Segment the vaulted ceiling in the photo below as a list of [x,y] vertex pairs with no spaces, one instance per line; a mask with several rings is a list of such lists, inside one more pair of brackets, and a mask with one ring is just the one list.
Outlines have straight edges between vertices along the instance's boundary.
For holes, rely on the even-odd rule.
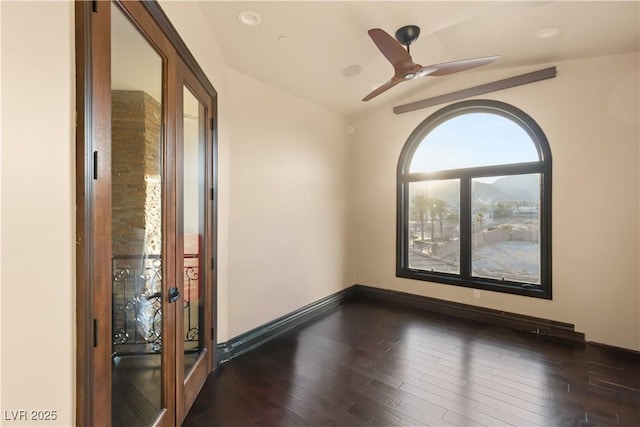
[[[411,54],[415,62],[425,65],[491,55],[501,55],[495,63],[463,73],[480,73],[492,70],[521,69],[571,59],[601,56],[639,51],[639,1],[590,1],[274,1],[204,1],[199,4],[229,66],[234,69],[283,90],[348,116],[359,116],[371,108],[400,103],[418,92],[426,96],[437,95],[438,80],[457,78],[464,89],[464,76],[425,77],[404,83],[367,102],[360,101],[366,94],[392,76],[394,70],[369,38],[367,30],[380,27],[392,36],[399,27],[417,24],[421,29],[420,37],[411,47]],[[260,24],[253,26],[240,23],[239,12],[251,11],[259,16]],[[547,29],[560,30],[555,37],[538,37],[537,32]]]

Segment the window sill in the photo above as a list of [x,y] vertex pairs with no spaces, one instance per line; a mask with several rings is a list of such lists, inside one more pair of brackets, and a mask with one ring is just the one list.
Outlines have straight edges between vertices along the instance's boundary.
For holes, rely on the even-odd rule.
[[420,270],[404,268],[399,268],[396,274],[397,277],[448,285],[458,286],[470,288],[524,296],[551,300],[552,296],[549,290],[550,286],[545,287],[541,285],[524,284],[516,282],[504,281],[497,281],[489,279],[475,277],[465,278],[456,275],[432,273]]

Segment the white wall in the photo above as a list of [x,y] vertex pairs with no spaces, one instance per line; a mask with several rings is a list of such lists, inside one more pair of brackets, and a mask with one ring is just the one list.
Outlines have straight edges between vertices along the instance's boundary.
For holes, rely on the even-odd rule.
[[347,227],[347,163],[346,124],[340,116],[316,105],[275,89],[266,84],[230,69],[228,73],[231,181],[230,194],[230,248],[229,331],[232,337],[265,323],[353,284],[355,278],[349,269]]
[[[3,411],[37,409],[57,411],[57,421],[45,425],[73,425],[74,413],[75,344],[74,223],[74,79],[74,19],[72,2],[1,2],[2,33],[1,38],[2,63],[1,78],[2,85],[1,200],[1,248],[2,256],[1,279],[1,329],[2,343],[0,412],[5,419]],[[34,425],[33,420],[14,423],[2,421],[6,425]]]
[[160,1],[162,7],[219,93],[219,180],[218,341],[224,341],[353,284],[356,278],[349,270],[347,228],[346,125],[340,116],[227,68],[221,53],[204,21],[198,5],[194,2]]
[[[399,154],[408,136],[420,122],[443,106],[437,106],[397,116],[388,109],[380,110],[356,122],[356,135],[351,154],[355,169],[355,214],[352,220],[357,231],[358,246],[355,254],[358,283],[571,323],[590,340],[640,351],[640,279],[638,267],[639,251],[639,193],[638,54],[557,63],[558,76],[554,79],[489,94],[482,97],[507,102],[527,112],[543,129],[551,145],[553,165],[553,301],[482,291],[480,300],[473,299],[471,289],[399,278],[395,277],[396,168]],[[472,86],[478,82],[451,79],[450,87],[441,84],[437,90],[415,96],[420,99]],[[477,74],[484,82],[506,77]],[[517,70],[506,75],[520,74]]]

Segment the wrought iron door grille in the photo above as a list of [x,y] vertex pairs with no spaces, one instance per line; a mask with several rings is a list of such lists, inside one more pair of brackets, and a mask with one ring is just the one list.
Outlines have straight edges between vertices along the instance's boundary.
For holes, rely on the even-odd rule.
[[[113,339],[112,344],[114,356],[158,353],[162,346],[162,264],[160,255],[119,255],[112,258],[112,299],[113,304],[112,323]],[[184,259],[184,299],[184,334],[185,350],[198,350],[199,325],[192,315],[197,315],[197,306],[201,290],[199,286],[199,254],[185,254]]]

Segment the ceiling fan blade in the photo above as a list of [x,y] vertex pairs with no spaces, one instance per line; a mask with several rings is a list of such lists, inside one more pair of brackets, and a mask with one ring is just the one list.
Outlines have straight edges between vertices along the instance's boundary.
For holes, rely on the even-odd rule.
[[363,98],[362,101],[367,101],[379,95],[398,84],[405,81],[402,77],[394,76],[393,78],[377,88]]
[[[380,51],[393,66],[395,72],[393,77],[387,82],[374,90],[362,99],[362,101],[367,101],[377,96],[400,83],[400,82],[422,77],[427,75],[436,76],[442,76],[468,70],[474,68],[488,64],[498,59],[498,56],[482,57],[425,66],[414,63],[408,51],[397,40],[380,28],[373,28],[368,31],[369,36]],[[410,40],[412,41],[416,39],[417,35]],[[411,42],[408,40],[407,46]]]
[[[484,57],[462,60],[445,63],[431,65],[423,68],[423,70],[429,70],[423,75],[438,76],[442,76],[464,71],[488,64],[497,60],[500,56],[490,56],[488,57]],[[435,69],[432,72],[431,69]]]
[[391,36],[383,30],[378,28],[369,29],[368,33],[373,41],[380,51],[387,59],[391,64],[395,65],[401,63],[412,63],[412,58],[405,48]]

